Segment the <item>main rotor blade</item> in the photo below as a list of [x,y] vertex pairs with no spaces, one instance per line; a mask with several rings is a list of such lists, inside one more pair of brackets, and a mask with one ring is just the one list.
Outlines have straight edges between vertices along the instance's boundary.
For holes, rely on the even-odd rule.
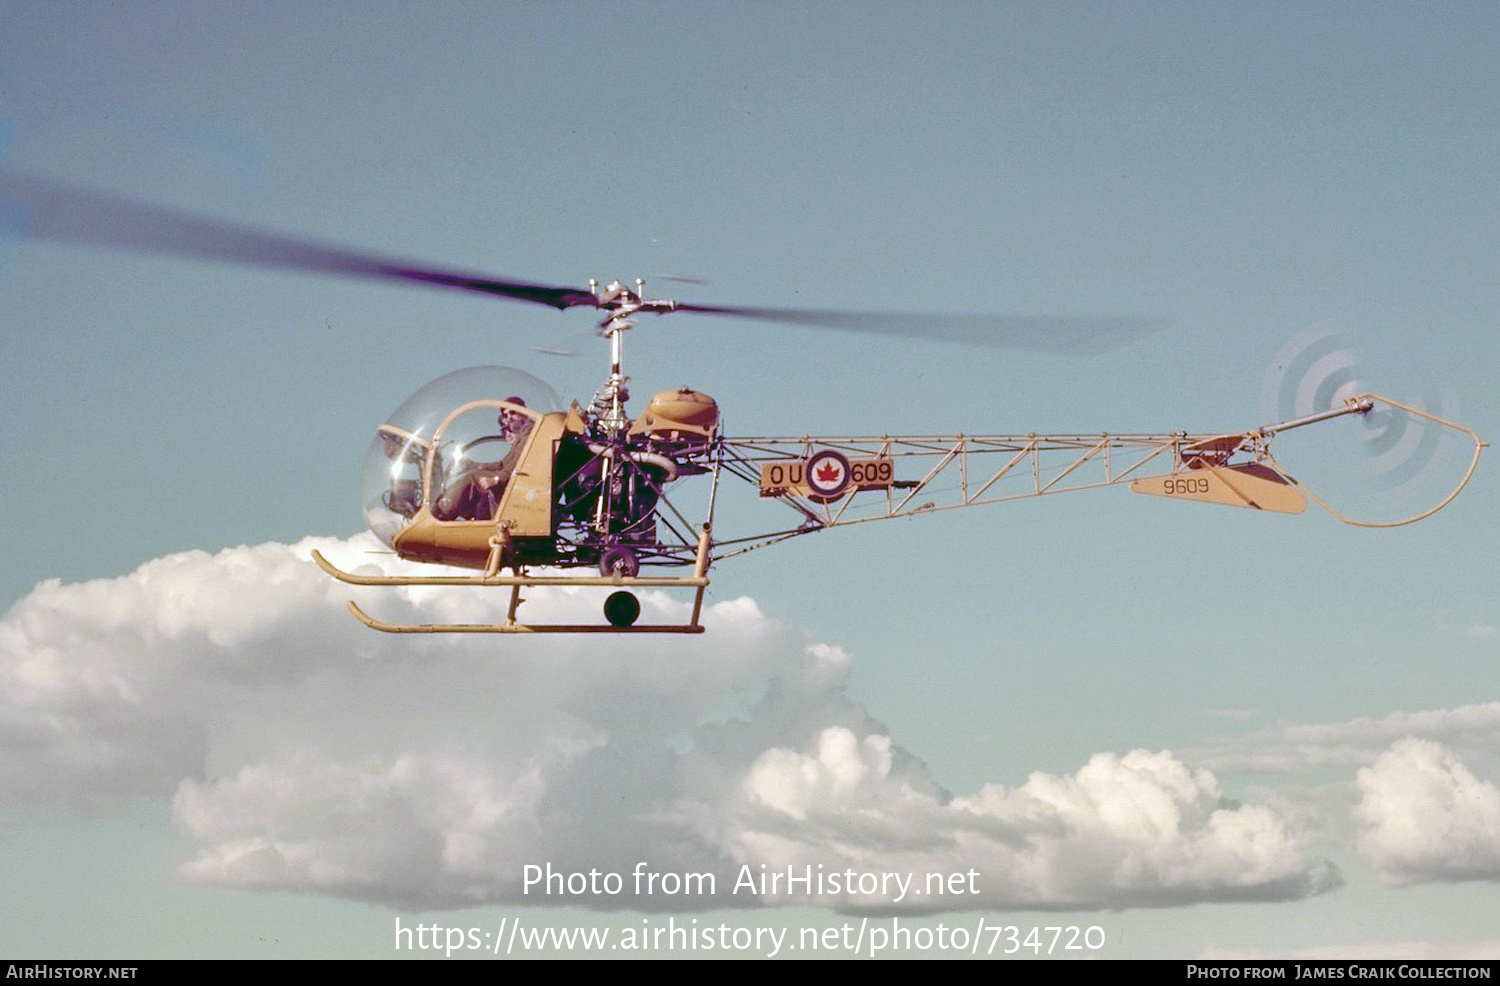
[[403,280],[466,290],[563,309],[577,306],[598,307],[596,297],[587,289],[534,284],[437,269],[400,259],[355,251],[175,211],[15,171],[0,171],[0,231],[38,238],[134,252],[142,252],[301,271],[377,279]]
[[728,306],[712,306],[678,303],[675,310],[909,338],[924,338],[1054,353],[1088,354],[1102,352],[1151,333],[1165,325],[1161,320],[1116,317],[999,315],[903,314]]
[[[592,291],[582,288],[545,285],[435,268],[401,259],[339,247],[185,213],[13,170],[0,171],[0,232],[105,248],[371,279],[400,280],[470,291],[562,309],[602,306]],[[896,314],[675,303],[671,310],[735,317],[910,338],[927,338],[1050,352],[1087,353],[1103,351],[1153,331],[1163,324],[1155,320],[1099,317]]]

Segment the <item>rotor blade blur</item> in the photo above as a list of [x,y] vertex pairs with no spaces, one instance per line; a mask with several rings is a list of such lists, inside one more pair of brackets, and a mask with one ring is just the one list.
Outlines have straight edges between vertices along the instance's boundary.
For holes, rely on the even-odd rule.
[[541,285],[431,268],[399,259],[355,251],[183,213],[15,171],[0,172],[0,231],[39,239],[129,251],[343,276],[409,281],[476,292],[563,309],[578,306],[597,307],[597,300],[588,289]]
[[997,315],[897,314],[752,307],[712,306],[678,303],[676,310],[908,338],[922,338],[1054,353],[1087,354],[1103,352],[1154,332],[1165,324],[1162,320],[1117,317]]

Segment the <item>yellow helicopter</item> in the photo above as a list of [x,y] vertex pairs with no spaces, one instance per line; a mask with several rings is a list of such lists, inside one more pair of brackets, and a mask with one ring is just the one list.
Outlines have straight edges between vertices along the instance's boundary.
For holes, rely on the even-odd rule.
[[[345,572],[314,551],[313,559],[329,576],[359,586],[472,586],[509,588],[506,620],[491,624],[393,623],[373,618],[351,600],[350,612],[369,627],[391,633],[490,632],[700,633],[702,605],[712,567],[725,559],[796,537],[858,523],[1115,485],[1148,495],[1284,513],[1301,513],[1309,498],[1345,522],[1374,527],[1412,523],[1446,506],[1470,480],[1485,444],[1472,430],[1423,409],[1370,393],[1343,393],[1327,408],[1236,433],[1129,435],[992,435],[732,437],[721,432],[718,402],[692,387],[658,393],[632,414],[623,362],[623,338],[641,316],[692,313],[907,335],[915,323],[923,336],[1077,350],[1141,333],[1146,323],[1109,319],[899,315],[691,304],[645,296],[643,282],[561,287],[451,272],[191,216],[16,172],[0,173],[0,197],[21,203],[29,236],[346,276],[406,280],[565,309],[583,307],[603,313],[597,329],[610,345],[610,372],[589,404],[562,405],[545,383],[519,370],[478,366],[446,375],[423,388],[377,427],[363,471],[362,506],[371,531],[402,559],[470,570],[472,574],[391,575]],[[1289,475],[1270,453],[1277,434],[1349,415],[1400,415],[1461,436],[1473,449],[1457,483],[1434,506],[1401,520],[1370,522],[1345,517]],[[521,620],[522,589],[547,585],[612,587],[598,625],[529,623]],[[779,521],[760,531],[726,536],[714,526],[720,488],[736,482],[754,489],[759,500],[780,506]],[[691,591],[691,613],[682,624],[641,624],[637,589],[654,587]]]

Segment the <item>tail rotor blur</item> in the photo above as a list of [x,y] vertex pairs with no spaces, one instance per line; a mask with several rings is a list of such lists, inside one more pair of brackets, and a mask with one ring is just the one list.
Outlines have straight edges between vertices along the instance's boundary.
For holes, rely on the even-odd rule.
[[[1339,441],[1336,431],[1308,437],[1313,447],[1300,449],[1294,464],[1290,456],[1283,460],[1303,480],[1337,493],[1337,500],[1357,505],[1361,515],[1387,515],[1408,510],[1414,502],[1428,503],[1469,478],[1483,443],[1472,432],[1452,422],[1456,414],[1452,398],[1431,387],[1422,396],[1394,400],[1377,396],[1372,409],[1351,419],[1358,421],[1357,459],[1351,462],[1348,432]],[[1320,322],[1303,329],[1279,350],[1267,372],[1263,392],[1263,411],[1270,420],[1283,421],[1346,407],[1351,399],[1379,390],[1365,376],[1344,329],[1335,322]]]

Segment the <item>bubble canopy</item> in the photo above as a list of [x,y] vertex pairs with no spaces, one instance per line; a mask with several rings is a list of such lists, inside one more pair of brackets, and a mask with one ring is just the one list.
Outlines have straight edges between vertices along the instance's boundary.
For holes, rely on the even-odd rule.
[[[377,429],[364,461],[361,482],[361,509],[371,530],[390,547],[394,537],[420,507],[437,503],[446,484],[479,456],[502,458],[509,448],[497,420],[501,411],[535,416],[561,409],[558,396],[546,383],[523,371],[503,366],[476,366],[452,372],[425,385],[395,410]],[[453,413],[472,404],[461,414]]]

